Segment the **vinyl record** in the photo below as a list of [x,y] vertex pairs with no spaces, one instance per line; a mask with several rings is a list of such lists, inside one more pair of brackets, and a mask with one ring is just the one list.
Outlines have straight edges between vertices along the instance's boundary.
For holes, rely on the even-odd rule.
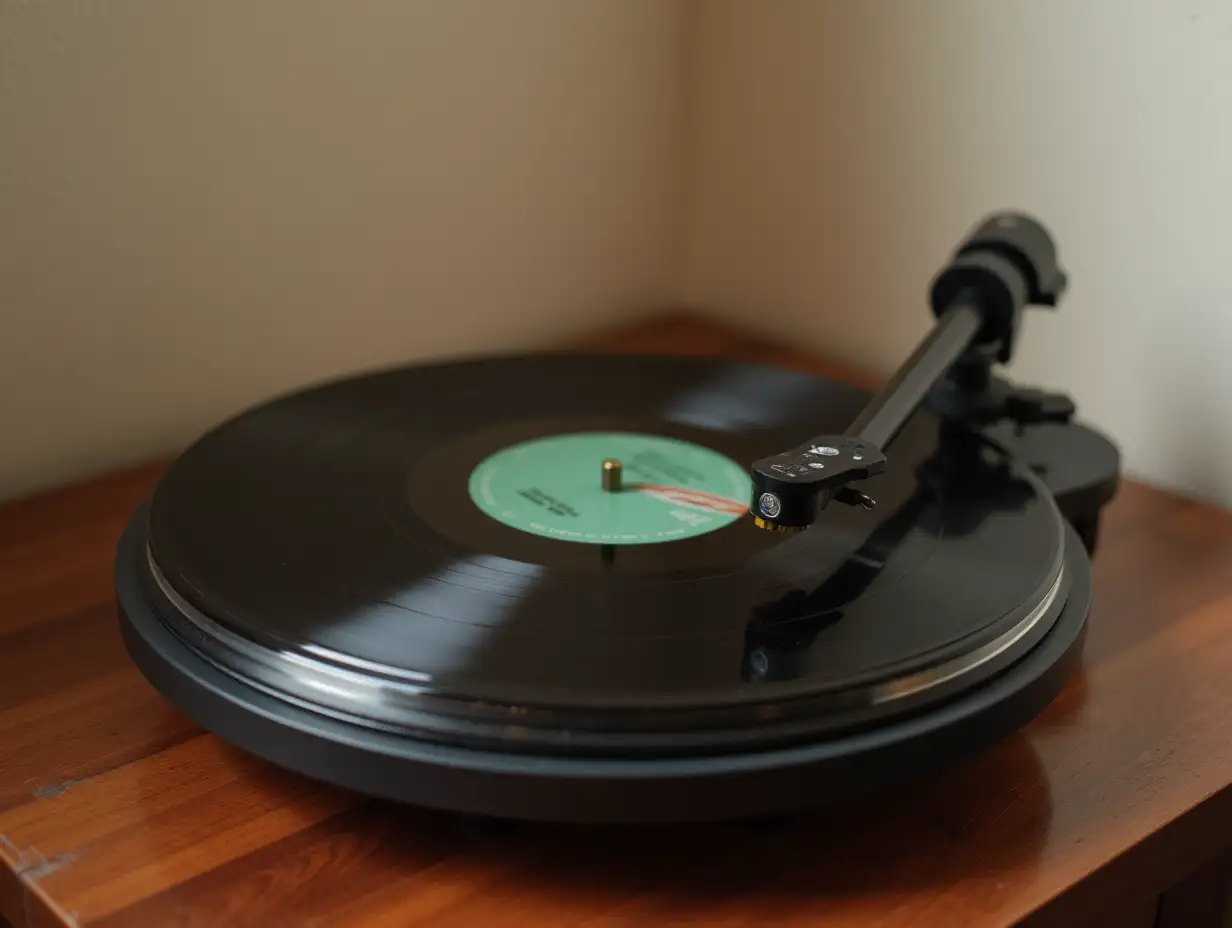
[[[781,370],[700,360],[544,355],[441,364],[377,372],[281,398],[224,423],[187,451],[168,472],[150,502],[142,582],[166,627],[213,666],[279,700],[348,723],[436,742],[514,752],[620,756],[700,753],[787,744],[920,712],[1004,671],[1043,638],[1066,602],[1064,524],[1039,480],[991,443],[945,435],[930,415],[918,413],[892,446],[888,471],[860,488],[878,501],[872,512],[832,503],[811,530],[790,536],[763,532],[748,517],[750,462],[819,434],[843,431],[867,398],[856,390]],[[602,465],[619,459],[625,483],[618,493],[602,489]]]

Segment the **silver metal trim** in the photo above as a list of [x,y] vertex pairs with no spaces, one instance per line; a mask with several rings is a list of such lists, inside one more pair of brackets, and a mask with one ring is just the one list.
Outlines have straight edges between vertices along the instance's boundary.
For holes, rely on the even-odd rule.
[[873,704],[879,704],[919,693],[953,680],[982,666],[1006,651],[1028,634],[1038,621],[1050,611],[1060,591],[1064,573],[1062,569],[1040,604],[1020,622],[997,638],[970,652],[923,671],[872,687],[870,695]]
[[[159,590],[188,624],[162,619],[174,634],[216,668],[262,692],[326,716],[346,719],[382,730],[425,734],[440,733],[444,718],[452,729],[471,727],[480,732],[512,726],[525,733],[528,720],[523,707],[486,704],[490,716],[475,717],[470,701],[445,695],[405,679],[406,672],[393,669],[384,674],[379,665],[370,665],[370,672],[357,671],[313,655],[264,647],[211,619],[178,594],[161,571],[147,545],[146,555],[150,573]],[[838,716],[891,703],[910,705],[926,697],[935,698],[966,687],[969,677],[981,668],[1000,669],[1019,656],[1007,654],[1036,630],[1041,638],[1048,628],[1037,629],[1044,617],[1059,615],[1058,600],[1067,573],[1059,562],[1054,579],[1040,602],[1009,630],[979,648],[917,673],[812,698],[809,704],[814,715],[833,710]],[[679,739],[680,734],[665,730],[658,734]]]

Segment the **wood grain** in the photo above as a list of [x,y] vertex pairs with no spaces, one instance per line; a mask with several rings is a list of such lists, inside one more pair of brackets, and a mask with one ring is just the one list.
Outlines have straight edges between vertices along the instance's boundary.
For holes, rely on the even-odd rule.
[[[1206,878],[1232,841],[1232,517],[1214,508],[1130,482],[1108,511],[1084,669],[1057,701],[1026,730],[959,767],[887,797],[801,814],[788,822],[696,827],[501,826],[363,799],[272,768],[205,735],[158,697],[129,664],[120,642],[111,592],[111,557],[123,522],[155,483],[161,467],[154,464],[0,507],[0,914],[18,928],[39,926],[448,925],[618,926],[650,924],[976,926],[1012,924],[1106,924],[1110,912],[1133,913],[1148,925],[1162,890]],[[675,316],[605,335],[588,349],[732,356],[867,382],[868,376],[692,319]],[[1170,918],[1186,910],[1174,895]]]

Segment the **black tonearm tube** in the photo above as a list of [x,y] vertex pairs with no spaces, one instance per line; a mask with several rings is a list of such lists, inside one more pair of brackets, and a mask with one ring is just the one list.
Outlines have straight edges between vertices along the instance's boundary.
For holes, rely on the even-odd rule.
[[1041,223],[1016,212],[989,216],[970,233],[932,283],[930,301],[936,321],[931,331],[842,435],[818,435],[792,449],[754,462],[751,469],[753,486],[751,510],[759,527],[775,531],[792,531],[808,527],[831,500],[871,508],[873,500],[849,484],[875,476],[885,470],[887,449],[918,407],[925,404],[946,421],[979,427],[1009,418],[1022,426],[1045,421],[1068,421],[1075,409],[1066,396],[1015,387],[992,375],[992,365],[1010,361],[1022,309],[1027,306],[1055,307],[1066,287],[1066,277],[1058,265],[1055,244]]

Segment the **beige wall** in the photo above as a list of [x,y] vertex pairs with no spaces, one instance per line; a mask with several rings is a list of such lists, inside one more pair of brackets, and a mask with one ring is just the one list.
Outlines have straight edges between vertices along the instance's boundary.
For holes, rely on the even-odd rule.
[[44,486],[174,447],[219,417],[275,391],[347,370],[429,355],[537,344],[644,307],[665,293],[676,203],[680,4],[658,0],[492,0],[302,2],[123,0],[88,3],[46,1],[0,5],[0,497]]
[[0,6],[0,497],[173,448],[213,421],[272,392],[344,371],[423,356],[541,344],[675,297],[887,372],[926,328],[925,283],[972,219],[1002,204],[1030,207],[1055,229],[1075,285],[1061,312],[1030,319],[1012,375],[1073,391],[1083,412],[1119,438],[1132,472],[1232,504],[1232,17],[1230,0],[1044,0],[1015,4],[945,0],[890,5],[839,0],[476,0],[376,2],[114,0],[98,4],[45,1]]
[[1030,208],[1054,228],[1074,285],[1061,311],[1030,317],[1011,375],[1072,391],[1085,415],[1105,426],[1122,442],[1131,471],[1232,504],[1232,21],[1230,0],[1036,0],[1019,3],[955,0],[890,3],[706,0],[695,5],[688,248],[679,283],[684,295],[737,319],[888,371],[929,324],[923,298],[928,279],[973,218],[1004,204]]

